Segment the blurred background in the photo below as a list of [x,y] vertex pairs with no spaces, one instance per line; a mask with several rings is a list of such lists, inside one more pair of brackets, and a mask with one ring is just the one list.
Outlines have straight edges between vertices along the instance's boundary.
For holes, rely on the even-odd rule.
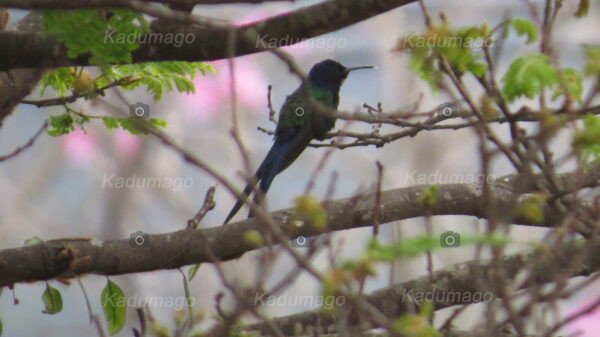
[[[216,183],[214,179],[183,161],[178,155],[150,137],[136,137],[119,130],[110,131],[99,122],[57,139],[44,134],[33,147],[13,159],[0,163],[0,248],[18,247],[28,238],[54,239],[67,237],[126,238],[133,232],[162,233],[181,229],[200,207],[207,189]],[[365,102],[375,107],[380,101],[385,111],[407,109],[424,95],[419,111],[431,110],[450,99],[442,95],[433,95],[425,83],[408,69],[409,55],[391,52],[398,39],[424,30],[423,17],[417,4],[413,3],[345,29],[324,36],[325,46],[307,43],[285,48],[307,72],[314,63],[332,57],[347,66],[376,65],[379,69],[352,73],[342,88],[340,110],[357,111]],[[318,176],[312,194],[318,198],[324,198],[333,172],[339,174],[333,198],[353,196],[357,191],[372,190],[377,178],[375,161],[379,161],[385,166],[383,190],[413,185],[416,175],[467,173],[480,174],[477,140],[472,129],[465,130],[422,132],[417,137],[401,139],[382,148],[364,147],[334,150],[326,166]],[[232,123],[232,104],[227,61],[208,62],[216,68],[216,74],[197,77],[195,94],[172,93],[157,102],[143,90],[125,93],[128,101],[149,104],[151,116],[169,121],[166,132],[180,144],[242,187],[240,155],[229,133]],[[264,53],[235,58],[237,105],[242,137],[254,165],[259,165],[272,143],[272,137],[257,130],[258,126],[273,130],[275,126],[268,120],[267,87],[271,83],[273,106],[277,111],[285,98],[300,84],[283,63],[271,55]],[[96,335],[95,327],[89,325],[83,295],[75,282],[69,287],[50,280],[63,293],[64,311],[54,316],[42,314],[41,295],[45,287],[43,282],[15,285],[15,295],[21,304],[15,305],[10,290],[4,289],[0,297],[0,311],[6,336],[15,337],[36,335],[57,336]],[[487,22],[493,27],[507,16],[522,16],[539,22],[539,17],[531,17],[531,6],[541,10],[544,1],[427,0],[426,5],[436,19],[442,11],[455,27]],[[566,1],[556,26],[553,41],[562,65],[582,69],[581,43],[600,43],[600,2],[594,0],[589,15],[581,20],[574,17],[578,1]],[[312,172],[328,149],[309,148],[290,168],[276,178],[268,196],[268,204],[272,210],[291,207],[295,197],[303,192]],[[0,129],[0,154],[8,153],[28,140],[50,114],[63,112],[60,108],[39,108],[20,104]],[[184,296],[179,271],[161,271],[112,277],[125,291],[127,296]],[[196,6],[195,13],[226,19],[242,24],[317,2],[298,1],[252,5]],[[212,266],[204,264],[190,285],[196,307],[211,316],[217,292],[224,290]],[[426,274],[424,256],[392,266],[381,265],[378,276],[367,283],[368,291]],[[371,228],[340,232],[333,236],[344,257],[353,257],[361,253],[371,235]],[[152,177],[177,179],[185,183],[177,188],[117,188],[107,180],[131,177]],[[463,234],[484,230],[482,223],[470,217],[448,217],[433,218],[435,234],[450,230]],[[256,254],[250,253],[225,265],[228,278],[238,283],[251,282],[256,271]],[[423,219],[415,219],[382,226],[380,237],[385,240],[424,233]],[[538,45],[527,45],[512,33],[506,42],[497,70],[498,77],[503,74],[514,56],[539,49]],[[217,188],[215,209],[206,216],[200,227],[219,226],[235,201],[223,188]],[[474,247],[447,248],[434,254],[434,268],[440,268],[473,258]],[[514,226],[511,233],[515,239],[508,251],[527,249],[530,241],[543,238],[546,229]],[[89,275],[82,278],[95,313],[102,314],[99,294],[106,281],[105,277]],[[596,336],[594,329],[600,328],[600,316],[598,312],[575,321],[564,333],[584,329],[584,336]],[[321,289],[310,275],[302,275],[288,291],[289,295],[319,294]],[[464,330],[479,322],[481,305],[474,305],[457,322]],[[91,100],[74,104],[90,114],[109,114],[105,104]],[[270,306],[264,312],[278,316],[311,309],[305,306]],[[586,297],[581,294],[563,303],[561,309],[566,314],[586,305]],[[151,308],[156,317],[170,323],[176,307],[159,306]],[[496,177],[514,172],[507,161],[496,160],[492,171]],[[129,107],[111,91],[104,99],[126,111]],[[282,273],[295,267],[286,256],[277,261]],[[312,262],[320,270],[327,269],[326,255],[322,254]],[[557,153],[568,150],[567,134],[563,141],[553,144]],[[452,310],[447,308],[436,315],[436,321],[442,322]],[[348,128],[367,132],[371,126],[354,123]],[[470,78],[468,82],[476,97],[482,92]],[[509,135],[505,126],[494,126],[504,138]],[[139,324],[130,310],[127,325]],[[124,329],[117,336],[131,336],[131,329]],[[600,282],[588,289],[600,294]],[[536,102],[520,101],[515,105],[524,103],[535,109]],[[24,13],[13,11],[13,23]],[[248,212],[244,209],[235,219],[243,219]],[[48,91],[43,98],[54,97]],[[37,89],[32,98],[39,98]]]

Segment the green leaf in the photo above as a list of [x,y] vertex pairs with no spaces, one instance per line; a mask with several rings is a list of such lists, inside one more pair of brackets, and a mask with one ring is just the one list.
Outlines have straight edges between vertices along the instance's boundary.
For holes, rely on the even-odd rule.
[[26,246],[30,246],[42,243],[44,241],[39,238],[40,237],[35,236],[31,238],[25,240],[23,245]]
[[410,68],[418,74],[435,91],[439,90],[438,86],[441,76],[439,64],[439,57],[444,57],[459,75],[469,72],[478,77],[484,76],[487,71],[487,64],[477,61],[482,55],[475,50],[488,45],[491,40],[489,27],[485,24],[481,26],[471,26],[455,29],[445,23],[431,28],[419,35],[413,34],[406,38],[399,41],[395,50],[400,51],[407,50],[410,54]]
[[444,56],[448,61],[452,67],[459,75],[470,72],[477,77],[482,77],[487,71],[487,66],[483,63],[476,61],[482,56],[478,53],[474,53],[475,49],[481,49],[487,41],[487,37],[486,33],[488,29],[486,25],[481,26],[470,26],[457,29],[453,29],[444,24],[435,28],[433,35],[439,40],[439,44],[436,43],[434,50],[437,55]]
[[197,264],[193,266],[188,270],[188,280],[190,281],[193,279],[200,268],[201,264]]
[[429,324],[428,317],[421,314],[416,315],[405,315],[395,320],[392,325],[393,328],[396,333],[402,336],[411,337],[437,337],[442,336],[440,332],[434,327]]
[[[441,241],[443,235],[438,236],[425,235],[404,238],[391,244],[382,244],[377,240],[370,240],[366,255],[366,261],[387,262],[400,258],[412,258],[428,252],[446,248],[442,246]],[[510,239],[509,237],[497,234],[468,236],[456,233],[459,237],[459,245],[478,244],[493,246],[503,246],[509,243]]]
[[259,231],[252,229],[245,231],[243,237],[244,243],[256,248],[260,247],[264,244],[264,240],[262,235]]
[[596,161],[600,161],[600,118],[593,115],[587,115],[584,119],[584,128],[576,134],[573,140],[573,146],[581,150],[582,152],[582,159],[584,163],[592,159]]
[[535,223],[542,223],[544,220],[544,208],[546,204],[546,196],[539,194],[532,194],[534,195],[527,196],[516,206],[515,210],[516,214],[525,218],[526,219]]
[[586,65],[584,70],[584,74],[590,76],[594,76],[600,74],[600,45],[583,45],[584,52],[586,59]]
[[582,149],[582,152],[581,159],[583,163],[588,163],[586,162],[593,161],[600,162],[600,144],[596,144]]
[[439,189],[439,185],[434,185],[430,186],[428,186],[423,190],[423,194],[419,197],[420,204],[421,203],[424,207],[429,208],[436,204]]
[[479,78],[483,77],[487,72],[488,68],[486,63],[481,62],[473,62],[467,65],[467,69],[475,76]]
[[553,86],[557,83],[557,77],[555,69],[551,65],[548,56],[537,53],[520,57],[515,59],[502,79],[504,84],[503,89],[503,94],[509,102],[513,102],[518,98],[524,96],[532,99],[539,95],[543,89]]
[[537,41],[538,37],[538,32],[537,28],[534,23],[529,20],[521,18],[515,18],[510,21],[518,36],[522,36],[524,35],[528,37],[526,43],[529,44]]
[[60,97],[64,97],[73,87],[75,80],[75,75],[71,68],[67,67],[62,67],[45,73],[41,80],[40,85],[41,89],[39,94],[43,95],[46,89],[50,87],[55,90]]
[[120,118],[119,121],[121,128],[127,131],[133,135],[146,134],[144,131],[137,126],[136,121],[130,118]]
[[114,129],[119,127],[120,123],[119,124],[119,119],[115,117],[106,116],[102,118],[102,120],[105,126],[109,129]]
[[115,283],[109,280],[107,283],[101,294],[101,303],[108,325],[108,330],[111,336],[117,333],[124,327],[126,320],[126,301],[124,293],[120,287]]
[[439,72],[436,69],[433,59],[427,56],[420,53],[412,53],[409,65],[410,69],[414,71],[424,81],[428,83],[433,91],[435,92],[439,91],[438,83],[439,83],[441,77]]
[[[562,70],[559,74],[559,78],[561,78],[565,88],[568,92],[571,97],[580,102],[582,101],[583,89],[583,77],[576,69],[570,68]],[[553,100],[565,94],[563,87],[560,83],[555,88],[553,96]]]
[[155,100],[160,100],[166,92],[169,92],[175,89],[180,92],[185,93],[195,93],[194,79],[198,73],[205,75],[210,74],[215,72],[214,68],[208,64],[200,62],[191,62],[170,61],[166,62],[151,62],[136,64],[130,64],[114,66],[110,70],[105,72],[105,77],[102,83],[98,83],[98,86],[108,84],[110,80],[125,78],[134,78],[137,80],[123,88],[127,90],[132,90],[141,86],[146,88],[147,91],[152,94]]
[[43,292],[42,298],[45,308],[42,312],[46,314],[55,314],[62,311],[63,305],[62,298],[60,293],[57,289],[52,287],[47,284],[46,290]]
[[53,35],[66,46],[68,57],[75,58],[84,54],[90,54],[90,63],[97,64],[124,63],[132,63],[131,53],[139,47],[137,38],[143,34],[149,32],[149,24],[142,13],[123,9],[112,8],[109,9],[55,10],[46,10],[42,12],[42,21],[46,31]]
[[159,128],[165,128],[168,126],[168,122],[164,120],[156,118],[150,118],[149,121],[154,127]]
[[[110,130],[117,128],[120,128],[127,131],[133,135],[148,134],[138,123],[144,123],[144,121],[130,118],[128,117],[121,117],[103,116],[102,119],[105,126]],[[156,118],[152,118],[146,121],[153,127],[156,128],[165,128],[168,126],[168,122],[164,120]]]
[[2,321],[0,318],[0,336],[2,336],[3,332],[3,328]]
[[[135,64],[115,65],[101,65],[102,75],[90,82],[91,78],[85,71],[80,78],[75,78],[78,72],[73,68],[66,67],[56,69],[45,74],[41,81],[41,95],[45,92],[46,88],[51,87],[62,97],[71,92],[90,91],[80,88],[85,81],[84,87],[96,89],[104,87],[116,81],[123,83],[120,87],[126,90],[133,90],[143,86],[157,100],[161,99],[165,93],[175,90],[184,93],[195,93],[194,78],[199,74],[206,75],[215,73],[215,69],[210,64],[199,62],[190,62],[170,61],[168,62],[151,62]],[[108,121],[107,127],[114,126],[114,122]],[[85,77],[86,81],[81,80]]]
[[425,235],[411,237],[402,239],[390,245],[381,245],[377,240],[372,240],[367,251],[367,256],[369,260],[378,261],[392,261],[398,258],[403,257],[409,258],[418,256],[432,250],[439,248],[439,238],[437,237]]
[[47,132],[50,136],[54,136],[54,137],[62,135],[67,134],[74,130],[74,121],[69,113],[62,113],[64,114],[49,117],[49,128]]
[[321,202],[313,197],[307,196],[301,196],[295,199],[295,208],[296,214],[302,218],[307,219],[310,223],[315,228],[319,230],[324,230],[327,225],[327,213]]

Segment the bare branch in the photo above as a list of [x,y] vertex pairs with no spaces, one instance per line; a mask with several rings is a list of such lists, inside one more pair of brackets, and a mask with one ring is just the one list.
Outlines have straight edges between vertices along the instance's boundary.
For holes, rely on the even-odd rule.
[[15,149],[15,150],[10,153],[6,155],[0,155],[0,162],[4,161],[8,159],[16,157],[18,155],[33,145],[39,136],[46,130],[48,126],[48,122],[46,121],[45,121],[35,134],[23,145]]
[[[144,246],[132,245],[129,239],[101,241],[96,239],[78,238],[53,240],[32,246],[0,250],[0,287],[18,282],[44,280],[60,277],[69,277],[89,273],[112,275],[176,268],[186,265],[215,261],[214,256],[222,261],[235,258],[258,247],[243,239],[247,230],[261,230],[263,225],[252,218],[244,221],[198,230],[182,230],[170,233],[150,235],[148,244]],[[423,216],[427,212],[431,215],[465,215],[481,218],[485,216],[481,194],[483,189],[476,184],[439,184],[440,201],[428,208],[421,203],[420,196],[429,185],[420,185],[381,192],[379,220],[383,223]],[[337,231],[372,226],[373,206],[376,202],[376,193],[359,198],[338,199],[327,203],[328,221],[328,231]],[[490,187],[498,210],[505,210],[505,222],[536,226],[548,225],[509,212],[518,203],[519,195],[515,191],[522,193],[532,192],[535,188],[534,181],[524,181],[514,174],[496,180]],[[592,166],[589,170],[562,174],[557,176],[563,190],[573,190],[597,185],[600,181],[600,167]],[[323,233],[308,225],[299,228],[293,216],[293,208],[272,213],[280,228],[291,237],[303,236],[308,237]],[[547,207],[544,219],[553,219],[554,211]],[[209,250],[214,257],[208,255]]]
[[[416,0],[365,0],[361,1],[345,0],[330,0],[306,7],[288,13],[275,16],[259,22],[236,27],[225,25],[198,26],[158,25],[156,32],[178,34],[176,33],[194,34],[193,43],[183,45],[178,48],[155,42],[143,44],[133,54],[133,61],[138,62],[177,60],[182,61],[206,61],[250,54],[277,47],[290,45],[352,25],[382,13],[415,1]],[[0,32],[0,43],[3,47],[0,51],[0,70],[31,67],[55,67],[81,65],[91,65],[88,54],[71,60],[67,55],[65,47],[49,34],[43,33],[30,33]],[[229,41],[236,47],[232,56],[228,51]],[[99,35],[99,39],[107,39],[107,36]]]
[[[78,1],[60,0],[5,0],[2,4],[5,8],[34,9],[42,8],[49,9],[71,9],[94,8],[120,7],[131,8],[135,2],[149,2],[151,1],[127,0],[82,0]],[[187,7],[195,5],[208,5],[231,4],[258,4],[268,2],[294,2],[294,0],[158,0],[153,2],[182,7]]]
[[[474,260],[433,272],[433,284],[429,275],[389,287],[380,289],[366,296],[367,301],[391,319],[411,313],[410,307],[415,305],[419,307],[423,302],[423,296],[419,297],[414,294],[441,294],[445,296],[434,296],[431,302],[436,310],[447,308],[452,306],[477,303],[471,300],[478,297],[480,302],[493,300],[498,296],[497,291],[494,287],[494,275],[490,261]],[[501,266],[506,272],[508,277],[512,279],[525,268],[530,261],[535,260],[536,268],[531,275],[537,285],[542,285],[555,279],[570,262],[573,258],[582,254],[586,256],[585,261],[572,276],[588,276],[600,269],[600,240],[593,243],[588,243],[589,247],[572,242],[564,245],[563,249],[547,253],[541,253],[537,251],[512,255],[503,259]],[[273,323],[287,335],[298,335],[298,326],[302,327],[302,332],[311,331],[306,328],[323,329],[325,333],[331,333],[330,329],[335,327],[336,316],[330,311],[323,311],[320,309],[272,319]],[[267,333],[265,323],[261,322],[256,324],[249,325],[247,329]],[[576,315],[585,314],[584,310]],[[472,301],[464,301],[467,297]]]
[[204,201],[202,206],[196,214],[193,219],[188,220],[187,228],[190,229],[190,228],[195,229],[197,228],[199,224],[205,216],[210,210],[214,209],[215,205],[214,196],[216,190],[216,186],[211,186],[206,192]]

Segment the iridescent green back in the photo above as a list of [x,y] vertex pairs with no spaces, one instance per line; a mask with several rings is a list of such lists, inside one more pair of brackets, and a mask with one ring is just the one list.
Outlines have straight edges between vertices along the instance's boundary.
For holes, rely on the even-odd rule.
[[[320,139],[328,132],[332,129],[335,123],[335,118],[330,118],[323,115],[314,113],[307,102],[304,99],[300,88],[287,98],[279,113],[279,119],[277,129],[286,128],[294,128],[303,126],[307,121],[311,121],[313,130],[314,138]],[[316,88],[311,88],[310,93],[315,100],[330,108],[337,109],[339,101],[339,96],[326,89]]]

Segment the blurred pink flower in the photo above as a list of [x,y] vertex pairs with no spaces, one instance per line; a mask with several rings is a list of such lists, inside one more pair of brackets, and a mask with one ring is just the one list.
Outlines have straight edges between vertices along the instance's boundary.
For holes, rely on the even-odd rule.
[[[229,66],[227,59],[214,62],[210,62],[216,70],[216,74],[198,77],[195,81],[196,93],[194,94],[183,96],[182,100],[187,114],[202,119],[207,119],[215,117],[220,112],[231,108],[231,100],[232,98],[230,90]],[[235,59],[234,64],[236,85],[235,85],[238,108],[242,111],[250,111],[254,113],[263,113],[266,108],[266,103],[267,85],[264,76],[256,63],[248,57]]]
[[132,135],[128,131],[120,130],[114,130],[114,135],[116,150],[122,158],[131,158],[139,149],[141,142],[141,137]]
[[[564,330],[570,332],[581,331],[580,337],[594,337],[598,336],[597,332],[600,328],[600,307],[597,307],[595,310],[571,322]],[[595,302],[595,299],[583,301],[571,307],[567,308],[567,313],[565,317],[575,314],[587,308]]]
[[76,130],[63,137],[63,140],[61,146],[65,155],[67,160],[77,165],[86,166],[91,165],[97,156],[96,143],[96,139],[89,131],[85,133],[80,129],[76,129]]

